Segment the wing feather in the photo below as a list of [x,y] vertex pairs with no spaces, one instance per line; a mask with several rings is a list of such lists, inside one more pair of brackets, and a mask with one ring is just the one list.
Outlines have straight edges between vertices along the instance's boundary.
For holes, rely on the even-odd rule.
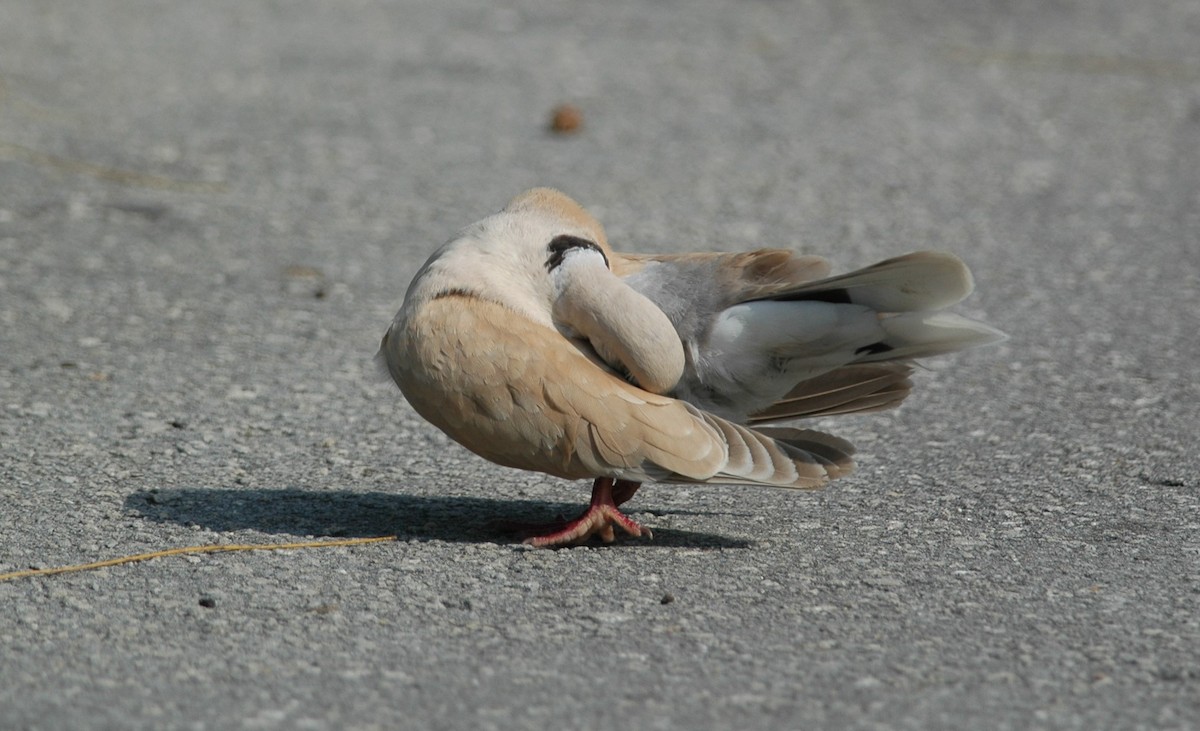
[[797,384],[778,402],[750,416],[747,423],[756,424],[782,420],[865,412],[882,410],[896,406],[909,394],[912,384],[909,378],[913,367],[906,363],[876,363],[844,366]]
[[390,338],[388,359],[407,398],[420,414],[472,451],[499,464],[570,478],[609,476],[642,481],[742,483],[812,488],[828,480],[832,471],[802,444],[776,439],[696,409],[685,402],[643,391],[619,378],[594,356],[550,328],[522,319],[499,304],[479,299],[448,297],[431,302],[405,325],[415,332]]

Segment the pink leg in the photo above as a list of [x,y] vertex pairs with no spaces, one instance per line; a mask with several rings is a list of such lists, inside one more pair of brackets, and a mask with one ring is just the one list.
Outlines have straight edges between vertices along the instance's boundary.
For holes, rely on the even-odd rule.
[[598,535],[604,543],[609,543],[615,540],[614,526],[635,537],[643,535],[652,538],[651,532],[620,512],[617,506],[629,500],[640,486],[640,483],[610,478],[597,478],[594,483],[590,506],[578,517],[572,520],[544,526],[549,532],[527,538],[524,542],[537,547],[548,547],[580,544],[586,542],[592,535]]

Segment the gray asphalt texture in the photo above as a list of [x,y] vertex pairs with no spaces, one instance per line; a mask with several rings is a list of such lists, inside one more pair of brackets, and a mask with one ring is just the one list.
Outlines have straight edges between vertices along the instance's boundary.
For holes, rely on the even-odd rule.
[[[959,3],[946,1],[411,2],[16,0],[0,4],[0,572],[63,565],[179,546],[398,535],[398,542],[354,547],[189,556],[0,584],[0,729],[1001,729],[1194,728],[1200,725],[1200,77],[1200,3],[1184,0]],[[681,251],[787,246],[831,257],[840,271],[917,248],[954,250],[973,266],[979,290],[960,310],[1011,333],[1004,345],[929,362],[909,403],[894,413],[819,422],[860,447],[859,470],[819,492],[647,485],[628,507],[655,538],[555,551],[516,546],[492,521],[547,520],[585,505],[588,486],[507,470],[473,457],[417,418],[370,360],[412,274],[435,246],[531,185],[557,185],[596,211],[620,250]],[[571,136],[546,131],[551,108],[577,104],[584,126]]]

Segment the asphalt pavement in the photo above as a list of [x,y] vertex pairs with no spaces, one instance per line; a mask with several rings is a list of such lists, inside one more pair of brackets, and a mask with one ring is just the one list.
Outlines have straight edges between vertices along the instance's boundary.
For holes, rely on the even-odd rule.
[[[1200,10],[1193,0],[1023,2],[684,0],[590,3],[508,2],[13,0],[0,4],[0,573],[74,564],[170,548],[397,536],[397,541],[346,547],[171,556],[130,565],[0,582],[0,729],[1183,729],[1200,727]],[[655,538],[551,551],[515,545],[494,521],[546,519],[584,506],[588,486],[500,468],[472,456],[416,417],[371,359],[412,275],[434,247],[532,185],[558,186],[597,213],[617,249],[658,252],[787,246],[829,257],[841,271],[913,249],[949,249],[972,265],[978,290],[960,309],[1011,334],[1003,345],[931,361],[901,410],[816,424],[859,445],[859,469],[820,492],[646,485],[628,508]],[[582,124],[564,133],[549,129],[552,109],[569,102]]]

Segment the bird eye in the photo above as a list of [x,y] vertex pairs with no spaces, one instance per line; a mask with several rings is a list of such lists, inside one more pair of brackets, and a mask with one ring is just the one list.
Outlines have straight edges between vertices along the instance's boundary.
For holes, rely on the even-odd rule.
[[557,236],[551,240],[547,247],[549,254],[546,263],[547,270],[552,271],[562,263],[567,252],[573,249],[589,249],[601,254],[604,259],[606,266],[610,266],[607,257],[602,250],[595,242],[579,237],[564,234]]

